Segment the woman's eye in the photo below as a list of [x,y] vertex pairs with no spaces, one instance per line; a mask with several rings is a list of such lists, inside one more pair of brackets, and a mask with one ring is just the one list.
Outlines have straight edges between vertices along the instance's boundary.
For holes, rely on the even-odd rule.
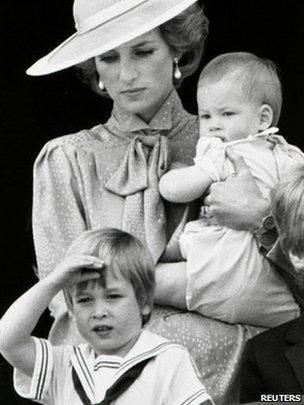
[[115,55],[103,55],[98,58],[99,62],[109,63],[113,63],[119,58]]
[[229,111],[225,112],[222,114],[225,116],[230,116],[235,115],[235,112]]
[[136,50],[135,53],[136,56],[143,57],[153,54],[154,50],[150,49],[145,50],[143,49],[141,50]]

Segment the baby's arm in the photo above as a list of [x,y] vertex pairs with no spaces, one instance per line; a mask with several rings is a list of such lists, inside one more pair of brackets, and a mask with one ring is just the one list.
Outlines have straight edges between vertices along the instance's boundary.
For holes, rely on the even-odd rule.
[[96,271],[103,266],[103,262],[99,259],[95,257],[86,255],[80,255],[76,256],[69,256],[48,276],[40,281],[24,294],[16,301],[10,307],[0,321],[0,350],[2,354],[12,366],[19,369],[27,375],[31,376],[34,369],[36,354],[35,344],[34,339],[31,334],[39,319],[43,312],[49,305],[54,296],[63,288],[69,287],[78,282],[99,278],[100,274]]
[[206,189],[211,185],[212,181],[211,177],[197,166],[192,166],[171,170],[162,176],[159,183],[159,190],[161,195],[167,200],[171,202],[182,203],[186,203],[194,200],[202,196]]

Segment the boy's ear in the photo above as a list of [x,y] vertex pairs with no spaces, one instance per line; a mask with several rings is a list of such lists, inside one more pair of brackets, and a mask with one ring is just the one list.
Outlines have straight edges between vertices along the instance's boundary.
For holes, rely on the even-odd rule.
[[71,291],[64,289],[64,295],[67,307],[69,312],[72,314],[74,313],[73,306]]
[[273,117],[273,112],[272,108],[268,105],[267,104],[263,104],[260,108],[260,123],[259,127],[260,131],[263,131],[270,127],[272,125]]
[[296,270],[301,271],[299,270],[304,271],[304,254],[303,257],[299,257],[298,255],[294,254],[290,251],[289,252],[289,257],[292,264]]

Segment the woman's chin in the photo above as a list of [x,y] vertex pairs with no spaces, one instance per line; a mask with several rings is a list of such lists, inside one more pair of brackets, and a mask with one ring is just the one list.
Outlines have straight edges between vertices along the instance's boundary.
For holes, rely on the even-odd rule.
[[121,106],[124,111],[131,114],[137,115],[147,122],[153,117],[157,109],[153,106],[151,106],[151,103],[145,103],[145,100],[136,100],[131,101],[125,101],[124,103],[120,103]]

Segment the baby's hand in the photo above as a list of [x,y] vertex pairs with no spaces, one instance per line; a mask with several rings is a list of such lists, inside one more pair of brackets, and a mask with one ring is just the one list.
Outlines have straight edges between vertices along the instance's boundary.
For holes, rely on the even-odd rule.
[[100,259],[94,256],[90,255],[81,254],[77,255],[75,254],[66,257],[48,276],[48,281],[56,285],[61,289],[70,287],[75,284],[85,281],[97,279],[100,277],[100,270],[105,267],[105,263]]

